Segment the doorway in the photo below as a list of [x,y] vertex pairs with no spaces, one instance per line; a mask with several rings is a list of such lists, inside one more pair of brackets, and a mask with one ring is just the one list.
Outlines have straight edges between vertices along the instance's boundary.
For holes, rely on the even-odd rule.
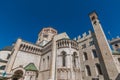
[[16,71],[15,71],[13,76],[12,79],[13,80],[18,80],[23,77],[23,71],[22,70],[18,70]]

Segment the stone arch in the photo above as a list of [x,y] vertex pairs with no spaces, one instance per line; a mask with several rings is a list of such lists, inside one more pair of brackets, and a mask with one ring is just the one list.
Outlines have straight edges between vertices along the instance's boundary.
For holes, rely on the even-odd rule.
[[33,51],[33,47],[31,47],[31,53]]
[[29,52],[31,47],[29,45],[28,50]]
[[26,51],[26,43],[25,46],[24,50]]
[[15,72],[13,76],[12,80],[18,80],[23,77],[23,71],[22,70],[19,70],[15,71]]
[[25,70],[22,68],[20,67],[15,69],[11,72],[13,73],[12,80],[16,80],[23,79],[24,78]]
[[34,53],[38,54],[38,48],[36,48],[36,52]]
[[28,45],[26,45],[26,49],[24,50],[28,51]]
[[38,48],[36,48],[36,52],[38,55]]
[[69,46],[69,41],[67,39],[67,46]]
[[34,52],[34,46],[32,49],[32,52]]
[[23,44],[21,44],[20,47],[21,50],[23,48]]
[[62,42],[60,40],[60,48],[62,46]]
[[38,49],[38,52],[40,52],[40,49]]
[[66,39],[65,42],[65,47],[67,44],[66,43]]
[[25,44],[23,44],[23,49],[22,47],[23,51],[25,48]]

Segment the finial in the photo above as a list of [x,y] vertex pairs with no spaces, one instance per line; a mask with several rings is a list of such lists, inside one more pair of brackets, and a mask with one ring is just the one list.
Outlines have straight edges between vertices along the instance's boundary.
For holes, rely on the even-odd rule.
[[89,30],[88,33],[91,34],[92,32],[93,31]]
[[87,35],[85,31],[82,35],[84,36],[82,37],[87,37],[85,36]]
[[79,35],[78,38],[78,40],[82,37]]
[[75,40],[76,42],[76,37],[72,40]]

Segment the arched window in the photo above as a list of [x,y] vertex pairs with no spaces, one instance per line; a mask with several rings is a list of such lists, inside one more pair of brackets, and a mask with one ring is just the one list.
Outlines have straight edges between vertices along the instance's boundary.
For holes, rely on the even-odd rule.
[[25,48],[25,43],[23,46],[23,51]]
[[23,44],[21,44],[20,47],[21,50],[23,48]]
[[100,75],[98,74],[102,75],[102,70],[101,69],[100,64],[96,63],[95,66],[96,64],[96,70],[98,71],[96,71],[98,75]]
[[0,70],[5,70],[6,65],[2,65],[1,67],[0,65]]
[[18,70],[16,71],[15,71],[13,76],[12,79],[13,80],[18,80],[23,77],[23,71],[22,70]]
[[75,51],[73,54],[73,64],[76,68],[76,64],[77,54]]
[[46,62],[44,61],[46,61],[44,57],[43,60],[43,71],[46,67]]
[[30,46],[28,46],[28,51],[30,51]]
[[91,71],[89,66],[87,65],[85,66],[86,76],[91,76]]
[[66,66],[66,52],[64,50],[62,53],[62,66]]
[[26,45],[26,49],[24,50],[28,51],[28,45]]

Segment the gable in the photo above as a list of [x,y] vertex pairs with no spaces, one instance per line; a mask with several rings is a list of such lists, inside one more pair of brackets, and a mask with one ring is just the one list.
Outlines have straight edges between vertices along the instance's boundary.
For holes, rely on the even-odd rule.
[[27,71],[38,71],[35,65],[33,64],[35,63],[31,63],[27,65],[24,69]]

